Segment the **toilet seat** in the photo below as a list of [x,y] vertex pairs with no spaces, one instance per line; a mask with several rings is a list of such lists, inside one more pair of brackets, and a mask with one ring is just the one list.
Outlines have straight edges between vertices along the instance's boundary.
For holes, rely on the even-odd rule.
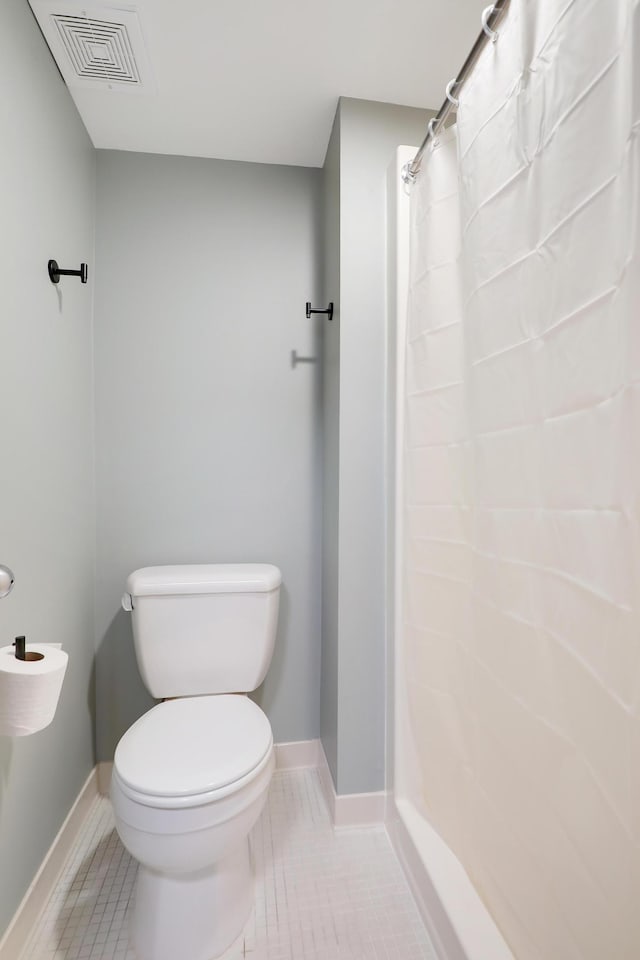
[[269,722],[258,706],[245,696],[224,694],[176,699],[158,704],[145,714],[124,734],[117,747],[114,759],[114,770],[120,790],[130,799],[151,807],[174,808],[198,806],[223,797],[240,789],[259,774],[271,756],[273,740]]

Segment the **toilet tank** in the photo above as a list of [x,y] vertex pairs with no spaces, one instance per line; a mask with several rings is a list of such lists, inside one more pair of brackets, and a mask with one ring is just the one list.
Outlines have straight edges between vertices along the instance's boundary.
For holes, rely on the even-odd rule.
[[265,677],[272,656],[277,625],[281,573],[277,567],[267,564],[207,564],[147,567],[134,571],[128,578],[122,606],[131,610],[135,650],[141,676],[152,697],[163,698],[250,691],[257,688]]

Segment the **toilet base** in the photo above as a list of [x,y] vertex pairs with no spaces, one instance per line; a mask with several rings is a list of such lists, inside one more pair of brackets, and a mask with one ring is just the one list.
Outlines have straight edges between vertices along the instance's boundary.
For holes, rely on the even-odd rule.
[[213,960],[221,955],[239,935],[248,918],[253,900],[253,888],[248,839],[233,852],[215,864],[211,870],[191,875],[165,875],[139,866],[131,923],[132,944],[138,960]]

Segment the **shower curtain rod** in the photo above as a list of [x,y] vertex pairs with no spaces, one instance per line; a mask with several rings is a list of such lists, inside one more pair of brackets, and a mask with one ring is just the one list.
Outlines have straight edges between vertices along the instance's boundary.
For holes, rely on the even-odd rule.
[[482,15],[482,29],[465,61],[457,75],[447,86],[446,97],[435,117],[430,120],[426,135],[413,160],[402,168],[402,178],[405,183],[413,184],[420,170],[423,157],[429,142],[433,140],[450,115],[458,107],[458,100],[451,94],[454,88],[460,89],[470,75],[487,43],[496,41],[498,36],[495,29],[502,18],[511,0],[495,0],[497,1],[485,9]]

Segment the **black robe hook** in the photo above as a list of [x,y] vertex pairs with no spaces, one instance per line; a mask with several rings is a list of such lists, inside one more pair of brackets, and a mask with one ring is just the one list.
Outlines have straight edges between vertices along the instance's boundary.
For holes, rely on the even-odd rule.
[[328,315],[328,319],[330,322],[333,318],[334,305],[331,301],[326,309],[320,309],[312,308],[311,302],[306,302],[306,317],[310,318],[312,314],[324,314]]
[[48,273],[51,283],[58,284],[61,276],[76,276],[80,277],[82,283],[86,285],[88,278],[88,265],[82,262],[79,270],[71,270],[59,268],[58,263],[53,259],[48,260]]

